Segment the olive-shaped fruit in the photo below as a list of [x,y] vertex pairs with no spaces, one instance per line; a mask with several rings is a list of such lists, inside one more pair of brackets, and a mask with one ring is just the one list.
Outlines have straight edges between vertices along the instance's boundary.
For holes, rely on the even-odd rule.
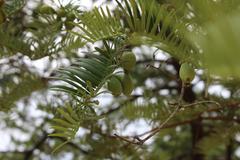
[[6,19],[4,12],[1,10],[0,11],[0,24],[4,23]]
[[120,62],[122,67],[124,67],[122,68],[128,71],[130,71],[135,67],[136,63],[136,56],[131,52],[124,52],[122,55]]
[[121,83],[123,79],[123,75],[116,75],[115,77],[116,77]]
[[57,10],[57,16],[60,17],[65,17],[66,16],[66,12],[63,8],[59,8],[61,9]]
[[127,96],[131,95],[132,92],[134,88],[134,84],[132,79],[130,75],[129,74],[125,74],[122,81],[123,94]]
[[67,20],[70,21],[74,21],[76,17],[74,13],[71,12],[67,14]]
[[54,14],[55,12],[55,10],[50,6],[46,5],[42,5],[39,9],[39,13],[44,14]]
[[117,77],[113,76],[109,81],[107,85],[108,86],[108,90],[115,96],[119,96],[122,92],[122,86],[120,81]]
[[186,83],[190,83],[194,78],[195,76],[195,72],[193,67],[188,63],[183,63],[180,68],[179,75],[182,81]]

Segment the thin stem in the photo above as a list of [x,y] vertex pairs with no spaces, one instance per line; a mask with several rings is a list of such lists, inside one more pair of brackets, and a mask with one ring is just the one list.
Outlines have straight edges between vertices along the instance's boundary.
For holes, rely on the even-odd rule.
[[139,136],[135,136],[135,139],[139,141],[138,142],[132,141],[127,139],[127,138],[119,136],[116,133],[115,136],[127,142],[134,144],[142,145],[145,142],[156,134],[170,121],[179,110],[182,106],[181,107],[182,100],[184,93],[185,85],[186,84],[182,83],[181,92],[178,100],[178,104],[175,109],[162,124],[158,127],[148,132],[149,133],[150,133],[146,138],[142,139],[139,138]]
[[137,144],[138,146],[139,142],[136,142],[132,140],[130,140],[122,136],[120,136],[116,134],[113,135],[120,139],[129,143],[133,144]]
[[181,106],[185,108],[188,107],[195,106],[196,105],[208,103],[212,103],[216,105],[221,108],[223,107],[220,105],[221,104],[215,101],[200,101],[198,102],[197,102],[189,104],[188,104]]
[[157,133],[171,120],[181,107],[179,104],[176,108],[169,116],[158,128],[155,129],[157,130],[155,130],[148,136],[142,140],[142,144],[143,143],[149,139]]
[[185,87],[185,83],[183,82],[182,82],[180,94],[178,101],[178,105],[181,106],[182,105],[182,101],[184,94]]
[[70,140],[66,141],[62,143],[55,148],[54,149],[51,153],[52,154],[53,154],[59,149],[71,141],[68,141]]
[[170,121],[179,110],[182,106],[181,107],[182,101],[182,100],[184,93],[185,87],[185,83],[182,83],[181,88],[181,90],[180,95],[178,100],[178,104],[175,109],[163,123],[152,132],[152,133],[142,140],[142,144],[143,143],[149,139],[161,130],[162,128],[163,127]]

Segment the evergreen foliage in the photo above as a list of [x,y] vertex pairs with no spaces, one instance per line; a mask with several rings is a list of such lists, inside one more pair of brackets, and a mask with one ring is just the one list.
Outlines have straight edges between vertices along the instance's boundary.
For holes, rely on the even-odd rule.
[[[1,130],[15,129],[18,138],[11,137],[15,148],[8,151],[0,151],[0,159],[44,159],[52,157],[58,159],[68,152],[75,159],[160,159],[179,160],[183,159],[204,160],[213,160],[217,159],[236,160],[239,151],[240,113],[239,65],[240,19],[239,11],[240,7],[240,0],[234,0],[117,0],[109,3],[114,3],[116,7],[105,6],[95,7],[87,11],[73,2],[63,5],[60,0],[53,5],[36,2],[37,6],[33,8],[27,8],[30,1],[15,0],[1,1],[0,11],[4,16],[0,29],[0,98]],[[129,70],[123,67],[122,57],[126,53],[131,53],[133,58],[138,57]],[[114,94],[106,85],[114,77],[125,94],[118,93]],[[28,140],[22,141],[18,139],[20,134],[28,134]],[[129,91],[119,84],[124,81],[128,81]],[[185,64],[189,64],[187,73],[180,70]],[[219,94],[211,94],[214,87],[218,87]],[[127,130],[135,125],[134,132]],[[104,102],[104,96],[109,97]],[[143,124],[143,131],[139,132]],[[44,65],[38,65],[44,61]]]

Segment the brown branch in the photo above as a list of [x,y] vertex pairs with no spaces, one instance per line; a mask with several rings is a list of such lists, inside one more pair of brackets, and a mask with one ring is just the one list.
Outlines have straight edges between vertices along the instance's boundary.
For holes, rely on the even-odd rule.
[[226,121],[230,121],[238,123],[240,123],[240,118],[230,118],[222,116],[218,116],[216,117],[200,117],[204,120],[217,120]]
[[[114,134],[115,137],[120,139],[124,141],[129,143],[130,144],[141,145],[161,130],[163,129],[167,129],[182,125],[190,124],[192,122],[198,119],[206,120],[210,120],[214,121],[216,120],[229,121],[233,121],[237,123],[240,123],[240,118],[234,119],[235,118],[230,118],[221,116],[215,117],[204,117],[198,116],[192,119],[187,120],[175,123],[163,125],[162,127],[156,127],[144,133],[138,135],[132,136],[120,136],[116,134]],[[146,135],[149,134],[146,138],[142,139],[139,138]],[[134,140],[129,140],[132,139]]]
[[[143,144],[149,139],[159,132],[173,117],[179,110],[182,106],[181,107],[182,102],[183,94],[184,96],[185,85],[186,84],[182,83],[180,95],[178,100],[178,104],[173,112],[169,115],[167,119],[160,124],[160,126],[151,131],[147,137],[143,139],[139,139],[141,138],[137,136],[134,137],[134,141],[129,141],[129,140],[122,137],[120,138],[131,143],[141,145]],[[115,134],[115,137],[116,135],[119,139],[119,136]],[[135,142],[135,139],[139,141],[137,142]]]
[[221,103],[219,103],[215,101],[209,101],[211,100],[207,101],[201,101],[193,103],[183,105],[184,108],[193,106],[197,105],[210,103],[214,104],[220,108],[218,109],[223,108],[220,104]]
[[134,140],[129,140],[128,138],[121,136],[120,136],[116,134],[114,134],[114,136],[120,139],[129,143],[139,145],[139,141],[140,143],[139,139],[138,142],[135,142],[135,137]]
[[[145,140],[146,138],[142,140],[139,138],[141,137],[151,133],[159,132],[159,129],[165,129],[172,128],[177,126],[184,125],[188,124],[195,120],[195,117],[194,119],[186,120],[181,122],[175,123],[170,124],[162,126],[161,128],[157,127],[152,129],[151,130],[141,134],[133,136],[120,136],[116,134],[114,134],[115,137],[120,139],[129,143],[138,145],[142,145],[146,140]],[[131,137],[134,140],[130,140]],[[137,142],[135,141],[138,140]]]

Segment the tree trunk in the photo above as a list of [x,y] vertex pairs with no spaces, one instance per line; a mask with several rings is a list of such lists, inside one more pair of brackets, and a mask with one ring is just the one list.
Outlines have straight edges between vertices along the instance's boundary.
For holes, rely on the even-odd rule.
[[204,158],[203,154],[201,154],[197,152],[197,147],[196,149],[197,144],[204,136],[203,127],[200,119],[195,121],[194,120],[191,124],[191,128],[192,140],[192,156],[191,154],[192,160],[203,160]]
[[[192,160],[202,160],[204,159],[204,155],[200,153],[197,152],[197,144],[204,136],[204,131],[203,126],[201,120],[202,119],[198,119],[194,121],[191,124],[192,143],[192,152],[191,154]],[[184,101],[189,103],[193,103],[196,99],[196,96],[193,91],[191,86],[185,88],[185,92],[183,98]]]
[[228,160],[232,160],[233,148],[232,141],[231,139],[229,143],[226,147],[226,158],[224,159]]

